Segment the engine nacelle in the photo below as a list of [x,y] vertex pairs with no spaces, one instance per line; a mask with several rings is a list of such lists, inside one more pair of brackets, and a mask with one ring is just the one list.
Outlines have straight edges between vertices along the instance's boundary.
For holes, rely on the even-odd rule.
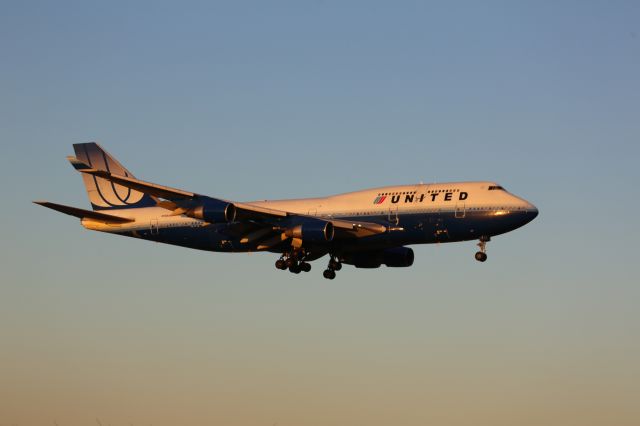
[[309,219],[300,224],[287,229],[284,232],[287,237],[299,239],[306,243],[306,242],[319,243],[332,241],[334,236],[334,228],[332,223],[330,222],[318,219]]
[[236,209],[233,204],[222,201],[210,199],[204,199],[203,203],[191,209],[185,213],[188,216],[206,221],[211,223],[232,222],[235,220],[236,213]]
[[403,247],[397,247],[389,249],[383,251],[383,263],[388,267],[409,267],[413,265],[414,259],[414,253],[411,248]]
[[378,268],[382,265],[381,256],[381,252],[361,252],[359,253],[354,253],[346,255],[342,259],[344,263],[351,264],[357,268]]
[[343,261],[348,264],[352,264],[357,268],[378,268],[383,264],[389,267],[407,267],[412,266],[414,259],[414,253],[411,248],[403,247],[397,247],[378,251],[358,252],[345,254],[343,257]]

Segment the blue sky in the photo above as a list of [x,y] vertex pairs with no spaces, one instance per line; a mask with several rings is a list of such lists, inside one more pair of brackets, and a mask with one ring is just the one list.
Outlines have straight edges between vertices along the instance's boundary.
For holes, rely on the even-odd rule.
[[[0,340],[0,424],[87,424],[96,420],[114,424],[389,424],[504,425],[638,423],[640,321],[635,263],[640,147],[640,7],[637,2],[318,2],[5,2],[0,17],[0,100],[1,181],[4,197],[0,239]],[[222,255],[158,245],[86,231],[73,219],[30,204],[35,198],[88,207],[81,180],[64,160],[76,142],[98,140],[139,178],[236,200],[323,195],[381,185],[450,180],[494,180],[537,205],[542,213],[532,224],[490,242],[488,263],[473,261],[474,243],[417,247],[413,268],[364,271],[345,268],[332,283],[321,278],[319,263],[310,274],[295,276],[274,270],[272,254]]]

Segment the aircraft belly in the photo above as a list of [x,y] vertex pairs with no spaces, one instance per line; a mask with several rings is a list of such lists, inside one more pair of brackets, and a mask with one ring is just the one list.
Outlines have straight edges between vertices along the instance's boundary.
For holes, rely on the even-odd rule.
[[[331,243],[317,245],[316,249],[322,250],[351,251],[381,249],[406,245],[453,242],[477,239],[481,236],[491,236],[505,233],[524,225],[529,221],[525,212],[504,212],[486,211],[476,212],[468,211],[463,218],[456,217],[455,212],[399,214],[397,223],[389,223],[386,217],[376,216],[364,217],[360,216],[352,218],[344,217],[339,219],[346,220],[362,220],[387,226],[391,229],[384,233],[360,238],[335,240]],[[242,243],[241,238],[232,234],[226,224],[217,224],[197,227],[187,226],[165,227],[115,231],[114,233],[147,240],[201,250],[221,252],[245,252],[258,251],[257,244]],[[277,245],[265,251],[281,252],[281,247]]]
[[147,240],[162,243],[208,251],[227,252],[249,251],[243,247],[238,240],[230,237],[224,233],[225,229],[225,225],[208,225],[210,226],[196,227],[185,226],[179,227],[161,227],[155,231],[151,229],[146,229],[135,231],[131,231],[120,233],[123,235]]
[[340,242],[335,245],[347,250],[357,250],[361,248],[379,248],[394,247],[402,245],[455,242],[479,239],[482,236],[492,236],[508,232],[522,226],[530,221],[529,213],[522,211],[509,211],[505,212],[487,211],[467,211],[464,217],[457,217],[454,211],[443,212],[399,214],[399,223],[390,225],[379,217],[358,217],[358,219],[379,223],[397,228],[386,233],[363,238],[348,242]]
[[436,236],[441,229],[450,242],[476,239],[482,236],[492,236],[505,233],[524,225],[529,221],[527,212],[521,211],[467,211],[464,218],[458,218],[452,213],[447,215],[443,215],[440,222],[435,230]]

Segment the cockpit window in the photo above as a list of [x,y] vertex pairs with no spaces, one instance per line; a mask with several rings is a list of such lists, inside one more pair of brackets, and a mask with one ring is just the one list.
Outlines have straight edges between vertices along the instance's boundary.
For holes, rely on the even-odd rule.
[[489,185],[488,190],[503,190],[505,189],[501,186],[495,185],[494,186],[490,186]]

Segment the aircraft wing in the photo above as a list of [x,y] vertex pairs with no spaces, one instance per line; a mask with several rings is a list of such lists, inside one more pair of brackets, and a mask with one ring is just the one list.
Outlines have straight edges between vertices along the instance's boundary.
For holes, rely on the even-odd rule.
[[175,215],[184,214],[191,215],[203,203],[220,203],[233,206],[233,222],[238,222],[238,230],[248,240],[258,232],[263,237],[270,234],[263,229],[271,229],[273,234],[282,229],[283,221],[290,223],[302,222],[306,219],[313,219],[331,222],[334,227],[336,238],[358,238],[387,232],[388,228],[383,225],[375,223],[328,218],[320,218],[254,205],[249,203],[235,202],[210,197],[195,193],[144,181],[128,176],[117,175],[108,171],[96,169],[74,157],[67,157],[72,165],[80,172],[102,178],[122,186],[163,199],[158,201],[158,206],[171,210]]

